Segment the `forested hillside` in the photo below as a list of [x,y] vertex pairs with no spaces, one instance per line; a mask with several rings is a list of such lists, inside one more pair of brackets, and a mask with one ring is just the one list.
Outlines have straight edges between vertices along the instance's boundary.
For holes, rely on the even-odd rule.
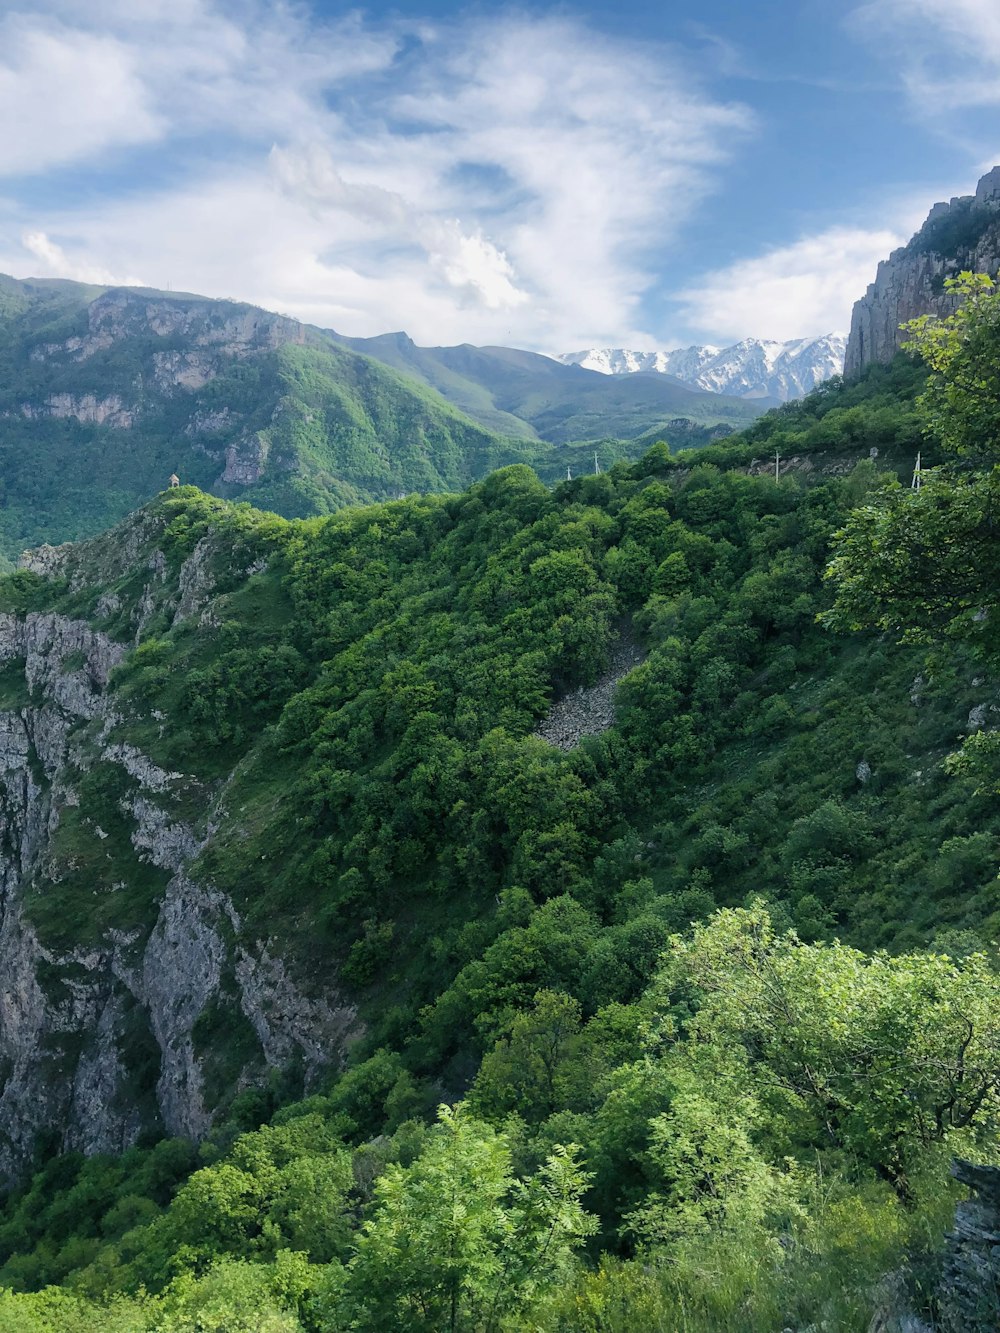
[[246,305],[136,289],[93,289],[70,283],[18,283],[4,277],[0,310],[0,438],[3,484],[0,540],[8,556],[41,541],[56,542],[101,531],[163,488],[171,474],[223,495],[238,496],[290,516],[329,512],[349,503],[462,485],[502,463],[536,456],[532,445],[487,431],[414,382],[334,344],[319,331]]
[[613,382],[606,376],[538,354],[512,348],[461,346],[428,348],[418,346],[403,332],[371,338],[349,338],[334,334],[337,341],[435,389],[474,419],[497,431],[563,444],[609,436],[626,442],[669,421],[697,439],[698,431],[722,424],[736,430],[753,420],[762,408],[725,391],[709,392],[670,375],[646,374]]
[[[454,394],[448,376],[440,383],[403,359],[396,370],[350,349],[333,335],[242,303],[140,289],[106,289],[69,282],[13,280],[0,274],[0,568],[8,568],[25,547],[94,535],[159,493],[171,475],[225,498],[239,498],[292,518],[328,513],[348,505],[424,492],[456,490],[502,465],[526,460],[551,480],[593,465],[593,445],[574,449],[569,442],[635,435],[674,418],[674,438],[701,444],[719,421],[743,425],[757,413],[750,405],[659,381],[620,389],[602,377],[526,353],[465,349],[465,393]],[[605,464],[631,451],[610,438],[597,446]],[[494,411],[494,396],[523,415]]]
[[[744,437],[686,455],[655,444],[640,460],[549,488],[526,466],[506,467],[459,494],[418,496],[293,522],[183,488],[160,497],[107,536],[38,557],[2,584],[7,909],[0,944],[21,997],[3,1033],[3,1162],[13,1182],[0,1227],[0,1317],[17,1330],[476,1330],[866,1330],[888,1272],[912,1307],[932,1310],[955,1193],[948,1157],[995,1154],[1000,1092],[996,760],[995,554],[984,516],[994,447],[975,397],[954,401],[967,346],[997,359],[995,307],[983,296],[983,318],[924,348],[941,383],[916,407],[924,372],[905,359],[765,417]],[[573,700],[584,719],[564,749],[539,733]],[[910,490],[915,445],[928,460],[962,457]],[[606,722],[588,691],[616,689]],[[934,581],[934,551],[948,547],[949,563]]]

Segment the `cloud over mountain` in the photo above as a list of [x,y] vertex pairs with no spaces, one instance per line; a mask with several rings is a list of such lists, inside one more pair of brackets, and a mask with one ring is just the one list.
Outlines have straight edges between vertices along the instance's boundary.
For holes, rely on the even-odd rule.
[[[354,15],[334,24],[283,6],[224,7],[206,0],[128,5],[108,0],[87,9],[52,0],[17,18],[0,60],[0,98],[45,108],[44,139],[60,148],[0,149],[0,174],[12,181],[30,165],[37,187],[8,189],[0,208],[0,269],[139,275],[147,282],[248,298],[362,335],[402,322],[424,341],[492,341],[552,345],[631,330],[656,273],[653,258],[718,185],[716,174],[754,124],[747,108],[708,95],[676,49],[607,38],[570,15],[509,12],[431,22]],[[80,52],[72,79],[38,52]],[[84,192],[61,189],[59,172],[85,174],[92,186]]]

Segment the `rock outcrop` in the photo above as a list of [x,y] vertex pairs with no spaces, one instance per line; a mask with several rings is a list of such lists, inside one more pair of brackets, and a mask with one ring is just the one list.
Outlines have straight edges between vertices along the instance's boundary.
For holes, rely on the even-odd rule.
[[71,418],[85,425],[106,425],[128,430],[134,423],[136,413],[124,406],[122,399],[118,394],[100,396],[94,393],[75,395],[68,393],[51,394],[41,405],[26,403],[22,404],[21,412],[24,417],[30,420],[50,417],[58,419]]
[[938,1304],[941,1326],[945,1333],[994,1333],[1000,1326],[1000,1167],[974,1164],[960,1159],[953,1162],[952,1175],[974,1192],[974,1197],[957,1205],[953,1232],[949,1235]]
[[[23,677],[21,704],[0,712],[0,1180],[16,1178],[41,1138],[65,1150],[120,1152],[149,1130],[200,1137],[211,1124],[220,1091],[206,1088],[206,1071],[230,1056],[220,1049],[234,1023],[242,1024],[241,1057],[228,1072],[230,1091],[265,1076],[268,1069],[295,1064],[309,1081],[323,1066],[338,1062],[359,1025],[355,1011],[329,982],[307,993],[273,939],[257,940],[228,896],[198,872],[198,861],[223,815],[228,782],[205,783],[156,763],[131,739],[114,692],[113,672],[126,658],[145,614],[186,620],[216,597],[211,539],[202,538],[174,575],[168,575],[160,549],[149,550],[151,519],[141,514],[106,540],[33,554],[22,565],[86,591],[87,568],[105,578],[131,561],[148,579],[132,615],[120,596],[94,590],[98,614],[117,614],[122,631],[117,640],[87,621],[53,611],[0,615],[0,664],[8,678]],[[205,1036],[207,1010],[221,1036]],[[100,802],[96,805],[93,785],[98,774]]]
[[953,1231],[947,1236],[945,1252],[938,1277],[934,1281],[933,1301],[937,1317],[932,1323],[925,1312],[918,1313],[914,1306],[926,1304],[926,1293],[917,1300],[912,1276],[905,1269],[886,1275],[875,1293],[875,1308],[867,1333],[995,1333],[1000,1327],[1000,1167],[978,1164],[959,1159],[952,1162],[952,1176],[973,1191],[974,1198],[957,1203]]
[[872,362],[888,363],[899,350],[905,338],[899,325],[923,314],[947,316],[956,308],[956,299],[945,290],[944,280],[963,271],[984,272],[995,278],[1000,270],[1000,167],[996,167],[979,181],[975,195],[958,197],[934,205],[925,222],[907,245],[898,249],[878,265],[876,279],[854,306],[844,365],[845,376],[856,375]]
[[615,720],[614,701],[618,685],[625,676],[643,661],[645,655],[639,645],[628,635],[624,635],[611,650],[607,670],[593,687],[578,689],[554,703],[547,718],[541,723],[535,734],[560,749],[571,750],[585,737],[600,734],[610,728]]
[[[240,355],[254,349],[276,348],[288,343],[304,343],[306,329],[298,321],[251,306],[200,298],[144,292],[140,289],[112,289],[93,301],[88,309],[89,335],[61,346],[77,360],[84,360],[127,336],[152,334],[164,340],[182,338],[201,348],[210,348],[229,355]],[[205,362],[189,352],[176,356],[171,351],[158,353],[157,369],[175,383],[183,384],[186,371],[197,383],[204,383]]]
[[226,454],[226,466],[219,480],[226,485],[248,486],[259,481],[265,471],[270,450],[268,441],[259,435],[240,439],[227,447]]

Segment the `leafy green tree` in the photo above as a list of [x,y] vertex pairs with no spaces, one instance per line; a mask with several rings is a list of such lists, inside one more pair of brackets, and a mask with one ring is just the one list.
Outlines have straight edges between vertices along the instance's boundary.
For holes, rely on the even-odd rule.
[[888,484],[852,516],[838,543],[828,573],[837,586],[837,601],[825,621],[836,628],[878,627],[925,639],[945,634],[977,642],[995,653],[999,643],[997,589],[1000,585],[1000,542],[996,540],[995,523],[1000,488],[1000,295],[987,275],[964,273],[946,284],[962,304],[946,319],[923,316],[909,324],[910,346],[934,372],[918,402],[926,434],[950,456],[964,461],[930,470],[919,488],[906,491]]
[[945,280],[945,289],[961,303],[949,318],[922,315],[905,326],[910,338],[904,346],[918,354],[933,372],[918,402],[927,432],[949,452],[981,460],[1000,456],[1000,294],[987,274],[966,272]]
[[536,993],[532,1008],[516,1015],[511,1022],[509,1033],[501,1037],[483,1059],[474,1089],[472,1104],[493,1119],[513,1110],[530,1120],[542,1119],[573,1100],[565,1086],[567,1062],[574,1045],[578,1045],[581,1026],[581,1008],[577,1001],[559,992],[543,990]]
[[409,1167],[390,1165],[375,1186],[375,1214],[364,1224],[348,1274],[344,1308],[351,1328],[363,1333],[380,1333],[391,1327],[406,1333],[490,1333],[519,1326],[518,1317],[535,1297],[567,1272],[573,1250],[596,1226],[579,1204],[587,1179],[572,1148],[558,1148],[537,1174],[524,1182],[513,1178],[508,1141],[461,1108],[441,1107],[439,1122],[417,1160]]
[[910,1173],[923,1153],[939,1143],[974,1138],[1000,1111],[1000,980],[983,955],[972,955],[958,962],[934,953],[869,957],[839,944],[806,945],[793,934],[777,935],[764,908],[721,911],[686,939],[677,939],[660,985],[665,1001],[672,986],[693,987],[699,1005],[687,1028],[687,1049],[696,1055],[701,1042],[732,1055],[739,1082],[772,1110],[771,1133],[783,1125],[789,1147],[832,1148],[855,1156],[906,1195]]
[[249,1259],[270,1259],[283,1249],[297,1249],[324,1263],[345,1251],[350,1235],[346,1198],[352,1183],[350,1156],[332,1127],[316,1112],[240,1136],[226,1159],[195,1172],[181,1187],[167,1212],[148,1226],[129,1233],[120,1244],[125,1258],[133,1257],[136,1279],[158,1288],[173,1274],[205,1271],[217,1258],[228,1255]]

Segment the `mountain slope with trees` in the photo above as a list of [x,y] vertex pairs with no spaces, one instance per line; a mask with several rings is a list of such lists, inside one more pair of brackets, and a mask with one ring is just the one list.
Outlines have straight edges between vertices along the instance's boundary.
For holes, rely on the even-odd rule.
[[[308,1330],[558,1330],[868,1328],[880,1275],[899,1269],[914,1304],[929,1305],[953,1200],[947,1157],[995,1154],[1000,1099],[997,857],[1000,846],[991,722],[999,703],[990,582],[952,577],[993,540],[977,506],[991,484],[991,447],[975,388],[997,339],[987,298],[941,353],[921,408],[922,371],[904,359],[764,417],[746,435],[685,456],[656,444],[638,461],[548,488],[524,465],[503,469],[458,495],[417,497],[291,522],[185,488],[159,498],[110,536],[38,557],[3,583],[6,884],[2,939],[27,1002],[4,1032],[4,1161],[39,1168],[9,1195],[0,1230],[0,1314],[26,1329]],[[555,701],[596,683],[623,635],[645,654],[618,684],[614,723],[564,752],[535,734]],[[968,531],[936,592],[953,615],[924,618],[906,583],[880,582],[882,555],[948,543]],[[914,446],[930,428],[941,470],[911,492]],[[983,453],[944,465],[967,426]]]
[[[574,440],[636,435],[675,417],[674,436],[697,444],[710,437],[712,423],[747,423],[755,414],[743,404],[664,385],[647,391],[621,393],[603,377],[569,369],[527,353],[457,348],[469,363],[461,374],[428,375],[404,357],[395,368],[352,350],[330,333],[242,304],[168,292],[90,287],[70,282],[14,280],[0,277],[0,559],[9,563],[27,546],[86,537],[103,530],[160,491],[171,475],[225,498],[239,498],[290,517],[329,513],[342,507],[409,494],[460,489],[500,466],[521,461],[535,465],[550,481],[578,469],[594,452],[555,447]],[[601,444],[605,463],[629,451],[627,445]],[[513,411],[497,411],[493,399],[502,399]]]

